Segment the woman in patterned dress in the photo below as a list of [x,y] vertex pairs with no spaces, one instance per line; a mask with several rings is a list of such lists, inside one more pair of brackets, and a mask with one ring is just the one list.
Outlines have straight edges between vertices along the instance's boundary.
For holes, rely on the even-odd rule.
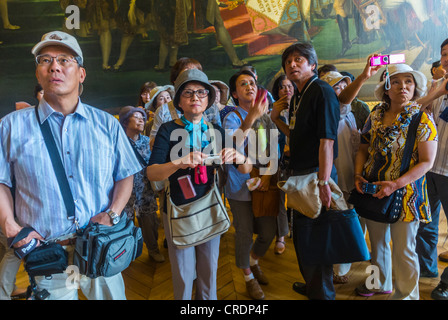
[[[383,293],[391,293],[395,289],[392,299],[419,299],[419,266],[418,257],[415,250],[417,233],[420,221],[430,221],[431,217],[427,193],[425,173],[431,168],[435,158],[437,147],[437,130],[432,117],[423,112],[418,128],[409,169],[404,175],[400,176],[400,170],[407,134],[412,117],[421,111],[420,99],[426,92],[426,77],[421,73],[404,64],[389,66],[390,76],[379,83],[375,90],[375,96],[382,101],[371,113],[362,132],[361,143],[355,162],[355,185],[358,192],[362,192],[361,184],[368,181],[380,186],[374,197],[382,198],[391,194],[397,189],[405,187],[405,193],[403,197],[403,207],[400,218],[396,223],[390,224],[377,222],[367,219],[366,223],[369,234],[371,246],[372,265],[378,267],[374,281],[367,281],[356,290],[359,295],[366,296]],[[390,246],[391,239],[393,243],[393,251]]]
[[[150,182],[147,178],[145,173],[146,165],[142,164],[145,168],[134,175],[134,182],[133,191],[129,200],[123,211],[127,213],[128,219],[133,220],[136,215],[139,225],[142,229],[143,237],[150,257],[157,262],[165,262],[164,256],[160,253],[158,245],[158,228],[160,223],[157,214],[158,207],[156,198],[156,194],[151,187]],[[120,109],[119,119],[127,135],[132,146],[141,157],[141,162],[148,163],[151,153],[149,142],[149,137],[142,134],[146,120],[146,111],[142,108],[127,106]]]

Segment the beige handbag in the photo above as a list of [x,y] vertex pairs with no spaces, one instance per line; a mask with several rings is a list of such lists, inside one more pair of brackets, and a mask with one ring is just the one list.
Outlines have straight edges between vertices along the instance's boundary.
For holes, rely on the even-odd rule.
[[[217,186],[217,174],[215,170],[214,179],[211,189],[202,197],[192,202],[178,206],[173,203],[170,196],[170,188],[168,179],[166,186],[166,196],[168,225],[173,244],[180,249],[198,245],[206,242],[217,236],[227,232],[230,227],[230,220],[220,192]],[[210,130],[212,144],[216,144],[216,139],[214,135],[214,131]],[[214,128],[209,122],[206,122],[209,128]],[[218,150],[215,145],[212,150]]]
[[220,193],[214,180],[213,186],[209,192],[201,198],[186,204],[177,206],[171,201],[169,183],[167,189],[167,212],[168,224],[173,244],[180,249],[198,245],[208,241],[215,237],[224,233],[230,228],[230,220],[225,206]]
[[[279,181],[277,186],[286,193],[287,207],[291,208],[303,214],[308,217],[313,219],[318,217],[322,208],[322,203],[319,195],[318,176],[316,172],[310,174],[297,176],[292,176],[287,179],[287,181]],[[330,209],[339,211],[348,210],[348,207],[342,192],[336,183],[330,178],[329,183],[332,193],[332,197]]]

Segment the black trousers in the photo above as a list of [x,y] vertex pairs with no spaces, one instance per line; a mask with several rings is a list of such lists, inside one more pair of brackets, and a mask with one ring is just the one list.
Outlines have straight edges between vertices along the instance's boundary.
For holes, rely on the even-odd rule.
[[[300,229],[300,225],[304,223],[308,223],[314,219],[309,218],[297,211],[293,209],[293,240],[300,271],[305,281],[307,295],[310,300],[335,300],[335,289],[333,283],[333,265],[312,265],[303,260],[298,241],[298,233]],[[333,166],[331,177],[337,184],[337,175],[336,168]]]

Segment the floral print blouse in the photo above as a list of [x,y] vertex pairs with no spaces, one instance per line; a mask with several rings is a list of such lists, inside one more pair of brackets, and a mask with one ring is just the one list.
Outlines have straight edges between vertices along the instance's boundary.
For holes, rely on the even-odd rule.
[[[404,148],[409,127],[413,116],[420,111],[420,105],[411,101],[405,106],[403,110],[396,118],[393,124],[389,126],[383,125],[383,118],[388,104],[380,104],[373,109],[363,129],[361,140],[361,144],[369,144],[368,151],[368,158],[364,166],[364,176],[369,182],[382,181],[391,181],[399,178]],[[403,199],[403,210],[401,216],[401,220],[407,222],[419,220],[430,223],[431,219],[426,183],[426,175],[417,180],[412,182],[405,187],[405,193]],[[418,162],[419,157],[418,152],[418,143],[426,141],[437,141],[438,139],[436,126],[433,119],[430,115],[423,113],[418,128],[410,164],[410,168],[414,167]]]

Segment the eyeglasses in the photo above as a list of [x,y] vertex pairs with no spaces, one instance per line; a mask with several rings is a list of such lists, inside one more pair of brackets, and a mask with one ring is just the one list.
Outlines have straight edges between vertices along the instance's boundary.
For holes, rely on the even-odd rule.
[[79,63],[78,59],[70,55],[62,54],[60,54],[55,57],[52,56],[48,54],[44,54],[36,56],[36,63],[39,65],[47,66],[51,64],[53,62],[54,58],[60,66],[64,67],[69,65],[73,62]]
[[200,98],[204,98],[209,95],[209,90],[205,89],[200,89],[195,91],[193,90],[187,90],[189,89],[182,91],[181,95],[186,98],[190,98],[196,95]]
[[139,120],[144,120],[144,117],[143,117],[139,115],[134,114],[133,117]]

